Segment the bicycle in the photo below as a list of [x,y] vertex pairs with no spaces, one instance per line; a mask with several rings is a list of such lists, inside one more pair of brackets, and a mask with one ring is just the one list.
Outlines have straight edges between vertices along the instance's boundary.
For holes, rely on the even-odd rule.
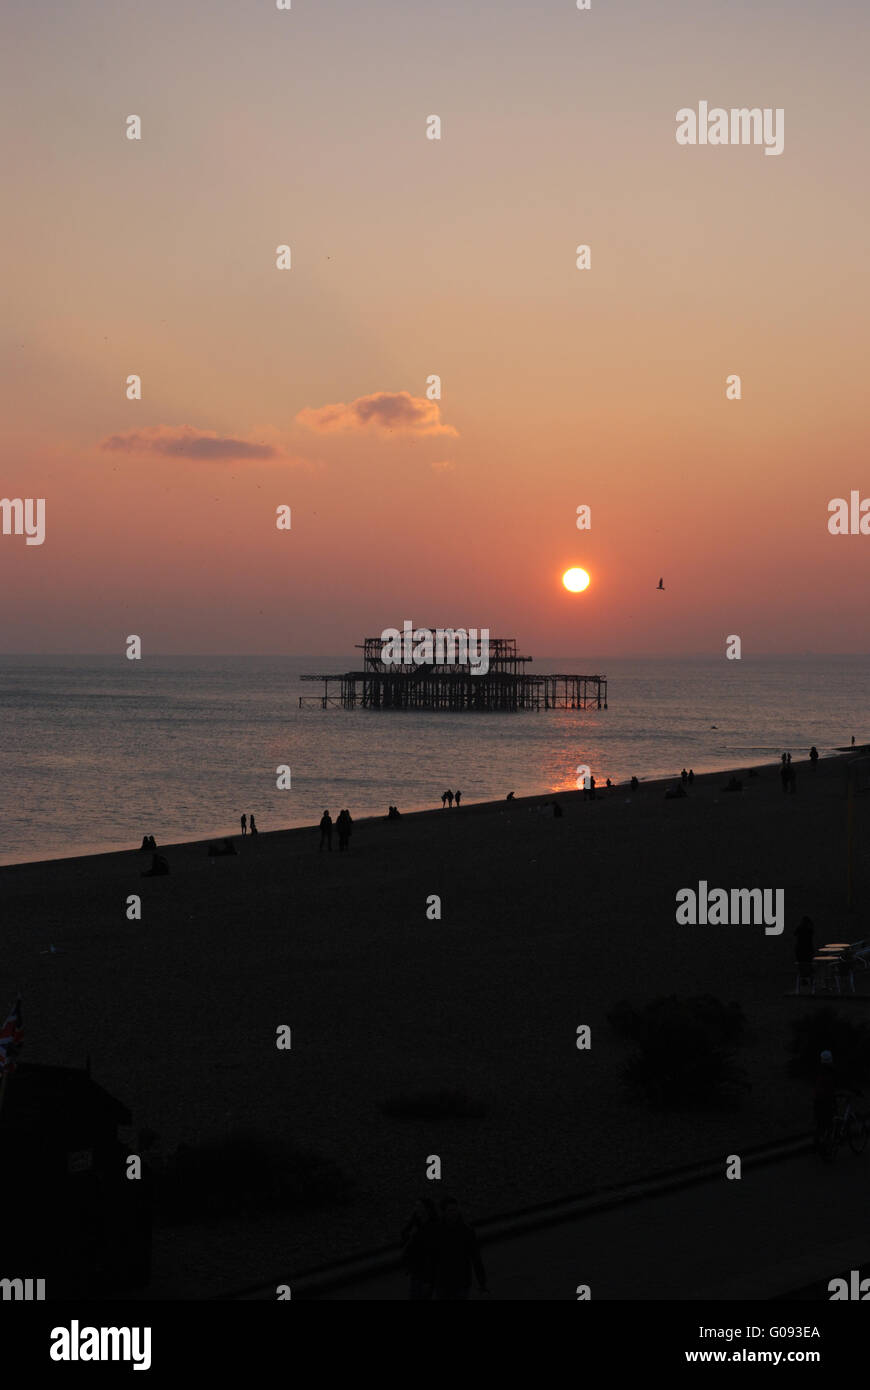
[[837,1149],[846,1141],[852,1152],[858,1156],[864,1151],[868,1138],[868,1129],[866,1120],[855,1112],[851,1103],[851,1096],[863,1096],[861,1091],[836,1093],[835,1100],[844,1102],[841,1108],[835,1112],[831,1125],[823,1131],[817,1132],[816,1141],[817,1150],[823,1158],[831,1162],[836,1157]]

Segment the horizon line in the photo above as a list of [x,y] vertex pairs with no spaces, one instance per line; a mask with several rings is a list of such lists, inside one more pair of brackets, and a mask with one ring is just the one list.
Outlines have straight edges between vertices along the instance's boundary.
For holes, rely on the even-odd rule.
[[[286,651],[267,652],[211,651],[178,652],[166,651],[148,653],[150,658],[176,658],[185,659],[206,657],[259,658],[318,658],[339,655],[337,651],[326,652]],[[769,659],[825,659],[840,658],[858,659],[870,656],[869,651],[838,652],[793,651],[779,652],[773,651],[761,652],[740,656],[742,661]],[[711,651],[643,653],[623,653],[597,654],[608,660],[688,660],[724,657],[722,650]],[[120,660],[126,660],[124,649],[107,651],[18,651],[0,652],[0,660],[23,657],[74,658],[116,657]],[[577,653],[553,652],[531,660],[543,660],[565,655],[574,658]]]

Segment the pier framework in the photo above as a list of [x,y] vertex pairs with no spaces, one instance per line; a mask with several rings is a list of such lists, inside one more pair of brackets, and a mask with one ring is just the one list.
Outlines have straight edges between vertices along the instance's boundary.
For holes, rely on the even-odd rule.
[[488,671],[476,675],[468,662],[393,664],[382,660],[383,639],[370,637],[358,646],[363,653],[363,669],[334,674],[314,673],[301,676],[303,681],[324,683],[321,696],[299,696],[299,708],[316,704],[322,708],[482,712],[531,710],[607,708],[607,677],[564,673],[535,674],[525,670],[533,658],[517,654],[516,639],[490,638],[488,645]]

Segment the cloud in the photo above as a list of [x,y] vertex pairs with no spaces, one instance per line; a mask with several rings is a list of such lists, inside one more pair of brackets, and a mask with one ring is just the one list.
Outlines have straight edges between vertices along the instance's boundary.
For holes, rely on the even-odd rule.
[[270,459],[280,457],[280,451],[272,445],[245,441],[186,426],[158,426],[109,437],[101,442],[101,447],[106,450],[125,453],[150,452],[176,457],[204,460]]
[[411,396],[406,390],[398,393],[380,392],[358,398],[349,403],[336,403],[317,408],[305,408],[295,417],[298,423],[310,429],[324,433],[353,430],[360,431],[374,430],[381,433],[391,432],[421,436],[457,436],[458,430],[441,422],[439,402]]

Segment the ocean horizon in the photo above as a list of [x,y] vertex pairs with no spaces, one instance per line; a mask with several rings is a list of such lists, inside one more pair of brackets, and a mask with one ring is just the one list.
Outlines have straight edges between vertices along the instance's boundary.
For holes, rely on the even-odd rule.
[[[608,709],[481,714],[298,708],[299,695],[317,696],[321,686],[301,681],[302,673],[342,671],[360,666],[357,656],[153,655],[139,662],[114,655],[7,655],[0,656],[0,708],[7,737],[0,865],[137,847],[146,833],[163,843],[239,833],[239,816],[255,814],[261,832],[315,824],[326,807],[334,816],[345,805],[354,818],[385,814],[390,803],[405,812],[438,807],[443,790],[460,788],[466,803],[575,790],[579,765],[588,764],[599,783],[677,775],[684,765],[699,773],[774,762],[785,749],[800,759],[814,743],[823,757],[870,732],[870,656],[666,657],[636,659],[537,658],[532,672],[565,670],[608,676]],[[290,787],[279,791],[276,782],[280,766],[290,766]]]

